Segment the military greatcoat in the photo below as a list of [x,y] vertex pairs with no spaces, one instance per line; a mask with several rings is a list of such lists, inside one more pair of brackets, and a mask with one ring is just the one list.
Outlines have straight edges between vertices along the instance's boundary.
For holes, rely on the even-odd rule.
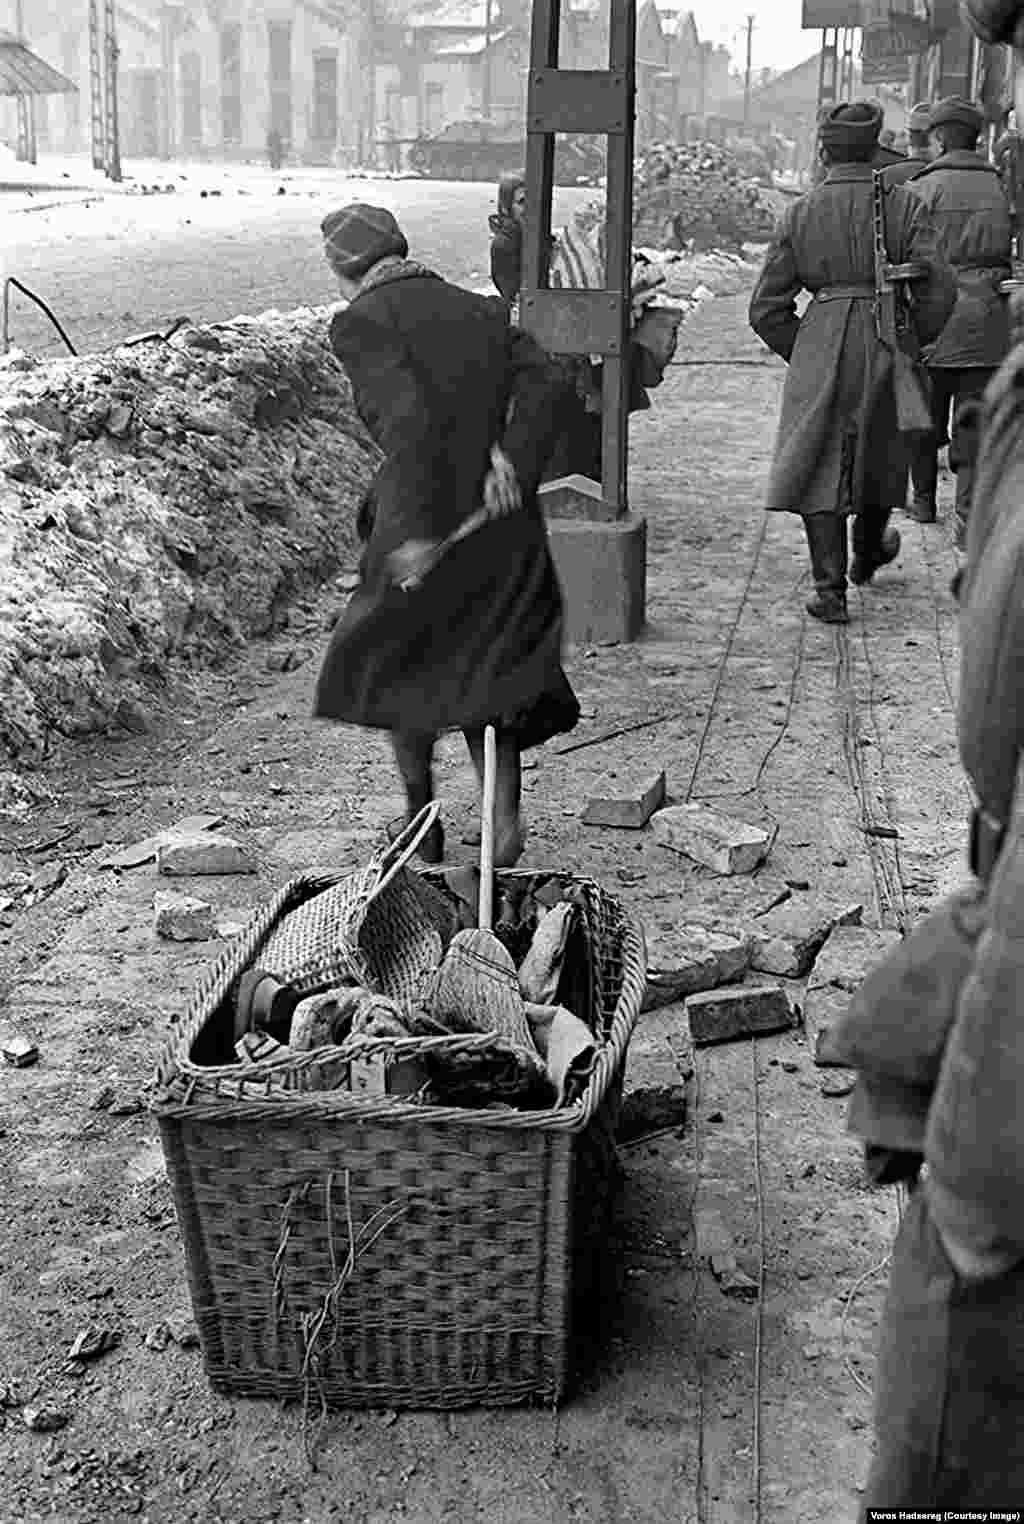
[[[766,507],[803,515],[859,513],[864,507],[888,508],[903,499],[907,455],[897,428],[888,353],[877,337],[874,318],[873,180],[871,165],[845,164],[832,167],[824,181],[787,210],[766,260],[750,304],[750,322],[765,344],[789,362]],[[928,274],[914,286],[914,322],[920,341],[936,339],[955,305],[956,279],[939,252],[925,208],[907,189],[897,186],[885,192],[886,243],[892,262],[922,261]],[[804,290],[813,297],[802,317],[797,316],[797,299]]]

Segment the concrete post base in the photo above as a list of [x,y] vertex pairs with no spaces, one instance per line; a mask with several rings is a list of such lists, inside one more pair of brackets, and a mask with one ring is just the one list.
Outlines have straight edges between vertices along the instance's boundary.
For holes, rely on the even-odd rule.
[[600,488],[583,478],[565,478],[541,487],[540,500],[546,511],[550,546],[565,598],[566,635],[570,643],[631,642],[640,635],[645,623],[647,520],[629,514],[615,519],[602,515]]

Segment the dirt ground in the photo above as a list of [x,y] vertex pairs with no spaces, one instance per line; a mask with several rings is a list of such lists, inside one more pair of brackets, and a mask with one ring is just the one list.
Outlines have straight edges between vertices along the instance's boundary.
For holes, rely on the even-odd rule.
[[[36,875],[40,899],[0,911],[0,1024],[39,1043],[39,1064],[1,1072],[0,1439],[5,1455],[0,1517],[6,1524],[258,1520],[521,1524],[782,1524],[855,1519],[870,1456],[870,1388],[886,1261],[899,1207],[893,1192],[868,1190],[840,1097],[823,1096],[804,1031],[696,1051],[686,1126],[624,1146],[625,1185],[613,1245],[625,1273],[582,1384],[559,1412],[339,1413],[330,1417],[316,1474],[306,1468],[298,1409],[211,1394],[197,1349],[146,1335],[187,1306],[182,1250],[159,1142],[143,1104],[157,1045],[216,946],[163,944],[152,936],[153,864],[116,873],[99,865],[113,843],[136,841],[187,813],[216,812],[258,855],[259,875],[198,883],[224,919],[237,920],[298,869],[362,864],[402,802],[383,740],[309,720],[310,692],[336,591],[329,588],[229,670],[180,682],[149,735],[84,744],[55,758],[44,778],[53,797],[30,818],[2,826],[0,885]],[[637,645],[573,651],[568,667],[585,711],[575,741],[645,718],[656,725],[564,756],[550,743],[525,775],[530,843],[524,865],[565,867],[597,876],[646,920],[748,919],[790,885],[790,903],[862,906],[865,926],[901,930],[962,875],[966,797],[954,745],[956,635],[947,530],[902,523],[905,551],[874,587],[853,595],[849,630],[822,629],[802,614],[807,578],[799,526],[759,511],[783,372],[746,330],[743,298],[709,302],[686,326],[677,364],[632,433],[631,499],[649,524],[649,629]],[[778,830],[768,863],[753,879],[721,881],[640,834],[581,827],[578,815],[599,773],[664,766],[673,800],[702,799]],[[453,742],[444,746],[439,782],[454,854],[475,799],[468,762]],[[724,1296],[706,1256],[723,1231],[760,1295],[751,1301]],[[111,1352],[67,1368],[75,1335],[96,1324],[121,1336]],[[51,1402],[68,1421],[54,1434],[26,1429],[21,1406]]]

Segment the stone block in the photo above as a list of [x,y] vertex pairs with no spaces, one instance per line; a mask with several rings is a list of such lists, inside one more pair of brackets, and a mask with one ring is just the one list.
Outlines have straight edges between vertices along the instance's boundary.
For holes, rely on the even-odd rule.
[[693,1041],[696,1045],[705,1045],[750,1036],[765,1035],[789,1029],[793,1024],[793,1014],[787,994],[780,986],[762,985],[712,991],[694,995],[686,1000],[686,1009]]
[[746,874],[754,871],[766,857],[771,839],[769,833],[760,827],[722,815],[699,803],[686,803],[659,811],[653,818],[653,829],[663,844],[722,875]]
[[550,548],[564,594],[566,638],[573,643],[634,641],[643,629],[646,611],[646,519],[628,515],[610,522],[552,517],[547,520]]
[[160,873],[173,876],[238,874],[256,872],[256,867],[247,849],[231,837],[213,832],[205,832],[192,836],[175,836],[162,841],[157,848],[157,868]]
[[655,923],[647,926],[648,970],[643,1009],[652,1010],[672,1004],[693,994],[717,988],[743,978],[749,968],[751,952],[751,939],[692,925],[673,927]]
[[666,776],[664,770],[641,778],[630,779],[608,774],[599,779],[582,815],[584,824],[617,828],[639,829],[644,827],[655,812],[664,805],[666,794]]
[[633,1035],[628,1052],[619,1124],[619,1137],[626,1139],[675,1125],[684,1126],[686,1119],[686,1080],[693,1073],[692,1050],[684,1012],[681,1007],[674,1012],[659,1012],[655,1015],[642,1017]]
[[213,906],[197,898],[172,892],[158,891],[154,897],[154,932],[158,937],[176,941],[201,941],[210,939],[217,935]]
[[[761,916],[751,928],[752,942],[751,967],[756,971],[794,979],[806,977],[836,924],[836,912],[805,901],[787,903]],[[856,906],[840,914],[847,915],[860,913],[862,907]]]

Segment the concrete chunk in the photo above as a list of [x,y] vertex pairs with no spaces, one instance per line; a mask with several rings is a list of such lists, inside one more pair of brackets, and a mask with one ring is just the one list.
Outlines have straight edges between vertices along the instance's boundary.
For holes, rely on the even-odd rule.
[[234,874],[255,872],[256,868],[247,850],[233,838],[212,831],[190,836],[176,836],[161,842],[157,850],[157,868],[160,873],[177,876]]
[[793,1015],[787,993],[779,986],[764,985],[712,991],[691,996],[685,1003],[694,1044],[701,1045],[727,1041],[746,1036],[764,1035],[785,1030],[793,1026]]
[[809,981],[804,1003],[804,1025],[816,1066],[844,1073],[830,1049],[831,1031],[846,1011],[850,998],[870,972],[902,940],[898,931],[844,924],[833,930],[819,955]]
[[216,935],[214,910],[210,904],[197,898],[172,892],[158,891],[154,897],[154,931],[157,936],[173,941],[201,941],[211,939]]
[[666,1006],[699,992],[710,990],[742,978],[749,969],[752,945],[750,938],[714,931],[698,925],[668,926],[664,924],[647,927],[648,973],[643,1009],[651,1010]]
[[834,924],[833,916],[819,907],[799,903],[783,905],[759,918],[752,928],[753,945],[750,965],[754,970],[789,978],[802,978],[809,973]]
[[598,781],[582,815],[584,824],[617,828],[639,829],[644,827],[654,813],[664,805],[666,794],[666,776],[664,770],[638,778],[621,777],[607,774]]
[[770,834],[760,827],[722,815],[698,802],[664,808],[653,817],[652,826],[662,844],[723,875],[751,873],[765,860],[770,843]]
[[641,1018],[631,1040],[627,1058],[619,1125],[619,1137],[626,1139],[675,1125],[684,1126],[686,1119],[686,1079],[693,1073],[692,1052],[683,1009],[679,1008],[675,1013],[663,1012]]

